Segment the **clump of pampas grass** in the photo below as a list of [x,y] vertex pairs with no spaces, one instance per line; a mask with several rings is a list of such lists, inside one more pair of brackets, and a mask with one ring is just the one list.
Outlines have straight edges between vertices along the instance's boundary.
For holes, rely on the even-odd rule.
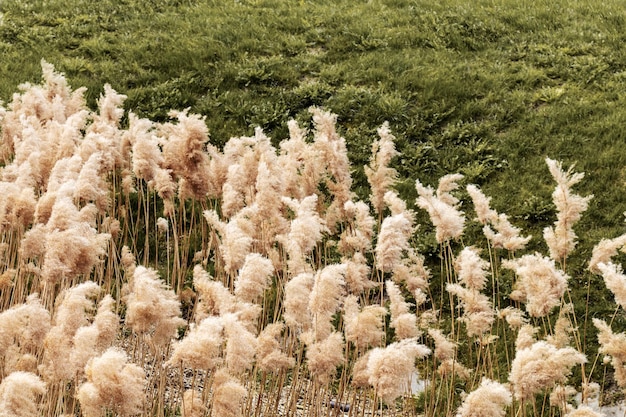
[[499,382],[484,378],[481,383],[480,386],[469,394],[467,396],[457,411],[456,417],[504,417],[506,414],[506,409],[512,402],[512,397],[508,388]]
[[512,363],[509,378],[516,399],[523,402],[529,400],[536,394],[546,389],[551,389],[556,383],[564,383],[571,372],[573,365],[585,363],[587,359],[585,355],[570,347],[558,348],[544,341],[537,341],[527,348],[517,350],[515,357]]
[[144,370],[135,364],[128,363],[126,353],[116,348],[110,348],[100,356],[90,360],[85,369],[87,381],[80,386],[77,395],[84,417],[96,417],[101,416],[104,410],[109,410],[121,416],[130,416],[142,414],[144,407],[144,393],[145,377]]
[[137,266],[134,272],[132,288],[127,298],[126,324],[137,334],[143,337],[149,345],[154,349],[164,348],[177,334],[178,328],[186,325],[186,321],[181,318],[180,304],[174,292],[168,288],[164,282],[159,279],[156,271],[142,266]]
[[367,369],[368,381],[374,388],[378,396],[388,404],[393,404],[393,401],[404,393],[411,376],[415,371],[415,363],[416,359],[420,359],[430,354],[430,349],[423,345],[418,344],[415,339],[406,339],[393,343],[383,348],[374,348],[369,355],[367,363]]
[[502,248],[512,252],[524,249],[526,245],[530,240],[532,236],[520,236],[520,229],[514,226],[510,223],[506,214],[500,214],[490,208],[490,198],[486,197],[476,185],[470,184],[466,188],[473,202],[478,221],[483,225],[483,232],[485,236],[493,246],[495,248]]
[[457,207],[459,200],[449,192],[458,188],[457,181],[463,178],[460,174],[451,174],[445,176],[440,179],[436,195],[432,187],[422,185],[420,181],[416,180],[415,186],[419,196],[416,201],[417,205],[428,212],[431,220],[436,229],[436,240],[440,244],[450,240],[459,238],[463,233],[465,222],[465,218],[462,212]]
[[396,179],[397,175],[397,171],[393,168],[389,166],[393,157],[400,154],[396,151],[394,142],[395,138],[391,133],[388,122],[385,122],[377,131],[380,138],[372,143],[372,150],[370,160],[370,164],[364,168],[371,189],[370,200],[375,212],[380,214],[384,208],[384,196]]
[[575,247],[577,237],[572,227],[580,220],[582,214],[587,208],[589,202],[593,196],[582,197],[571,192],[571,187],[579,182],[584,177],[584,173],[573,173],[571,166],[567,171],[563,171],[561,162],[546,158],[546,162],[552,175],[557,182],[557,186],[554,191],[552,197],[557,209],[557,218],[554,227],[548,227],[544,229],[544,238],[549,248],[551,258],[564,264],[567,257]]
[[213,395],[211,403],[211,417],[237,417],[242,415],[241,404],[243,400],[247,395],[247,391],[243,385],[232,377],[225,369],[220,369],[214,374],[213,385]]
[[555,307],[561,304],[561,299],[567,288],[567,284],[569,277],[562,271],[557,268],[554,260],[544,257],[538,253],[523,256],[519,258],[511,260],[506,260],[502,263],[502,267],[514,270],[519,279],[516,283],[515,290],[509,295],[512,299],[526,303],[526,309],[529,315],[533,317],[542,317],[546,315]]
[[41,415],[38,406],[37,396],[45,394],[46,385],[37,374],[28,372],[18,371],[12,373],[3,379],[0,385],[0,415],[10,417],[37,417]]

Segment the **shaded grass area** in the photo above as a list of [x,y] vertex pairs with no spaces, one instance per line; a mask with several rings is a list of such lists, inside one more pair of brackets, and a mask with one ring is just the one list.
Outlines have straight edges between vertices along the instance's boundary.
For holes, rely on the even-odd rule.
[[[251,135],[255,126],[261,126],[277,142],[287,136],[286,123],[292,117],[309,124],[308,107],[321,106],[336,113],[356,170],[355,191],[366,194],[366,183],[361,167],[367,162],[376,129],[388,119],[401,153],[394,164],[401,176],[397,188],[411,201],[415,195],[414,180],[432,185],[441,175],[459,171],[493,198],[493,208],[511,215],[512,221],[534,236],[531,247],[546,253],[540,231],[556,219],[550,196],[553,186],[543,159],[549,156],[588,174],[576,189],[581,195],[596,194],[579,227],[586,230],[568,269],[576,299],[586,299],[587,279],[593,279],[590,300],[607,299],[599,278],[583,272],[592,248],[601,238],[623,234],[626,165],[624,147],[626,59],[623,47],[626,23],[623,3],[609,0],[600,4],[569,0],[542,1],[480,0],[415,1],[389,0],[321,2],[317,1],[103,0],[95,3],[87,0],[5,1],[0,6],[0,99],[7,103],[19,83],[40,81],[42,57],[56,66],[74,88],[88,86],[87,99],[93,107],[106,82],[128,97],[125,106],[142,117],[164,122],[170,109],[188,108],[205,116],[214,142],[223,145],[231,136]],[[421,251],[437,258],[436,244],[424,216],[417,240]],[[592,303],[592,308],[602,310],[602,303]]]

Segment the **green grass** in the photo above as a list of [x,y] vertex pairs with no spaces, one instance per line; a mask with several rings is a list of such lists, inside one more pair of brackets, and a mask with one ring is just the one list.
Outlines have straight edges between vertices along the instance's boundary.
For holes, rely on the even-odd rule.
[[[548,156],[587,174],[575,191],[596,195],[577,230],[585,230],[568,271],[581,288],[573,287],[576,297],[583,297],[587,279],[594,280],[592,298],[601,300],[609,298],[599,278],[583,271],[592,247],[602,238],[614,237],[624,232],[626,157],[623,128],[626,117],[625,7],[621,1],[590,2],[571,0],[531,1],[495,0],[373,0],[369,1],[213,0],[103,0],[96,2],[81,0],[5,0],[0,5],[0,99],[7,103],[21,82],[40,82],[40,59],[53,63],[74,88],[88,86],[87,99],[93,107],[106,82],[128,97],[125,108],[156,121],[166,121],[168,110],[187,108],[204,115],[214,143],[223,144],[232,136],[251,135],[255,126],[260,126],[277,142],[287,136],[286,123],[292,117],[309,124],[308,107],[321,106],[336,113],[357,173],[355,181],[356,192],[367,193],[361,167],[367,162],[376,128],[388,119],[401,153],[394,164],[401,176],[397,187],[405,198],[413,199],[415,178],[432,185],[442,175],[456,171],[466,175],[466,183],[477,183],[493,200],[493,208],[510,214],[514,223],[535,236],[530,247],[546,253],[540,231],[555,220],[550,195],[554,187],[543,159]],[[423,226],[417,240],[434,258],[436,249]],[[592,303],[593,308],[604,311],[604,303]]]

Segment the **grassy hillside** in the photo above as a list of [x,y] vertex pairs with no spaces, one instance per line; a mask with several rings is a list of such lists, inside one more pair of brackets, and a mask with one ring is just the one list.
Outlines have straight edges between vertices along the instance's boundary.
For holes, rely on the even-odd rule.
[[189,108],[206,116],[213,142],[222,144],[231,137],[250,133],[258,125],[277,140],[286,137],[286,122],[291,118],[307,119],[306,109],[313,104],[335,112],[357,163],[366,161],[375,128],[388,119],[403,155],[396,163],[409,191],[414,177],[433,179],[456,170],[466,175],[468,182],[484,183],[496,190],[497,204],[524,218],[532,208],[516,202],[511,208],[504,194],[515,188],[522,201],[544,200],[549,188],[539,185],[546,172],[543,162],[545,155],[565,161],[590,174],[583,186],[597,194],[595,216],[599,228],[611,227],[622,210],[619,189],[622,185],[621,132],[625,57],[623,50],[624,9],[617,1],[590,6],[582,1],[517,2],[509,1],[371,1],[367,2],[257,1],[97,1],[3,1],[0,34],[1,68],[0,97],[6,102],[21,82],[39,82],[41,57],[66,74],[71,86],[88,86],[88,100],[93,106],[105,83],[129,97],[125,107],[152,120],[166,120],[169,109]]
[[399,190],[412,202],[416,177],[429,185],[446,173],[460,172],[492,196],[494,207],[510,214],[525,229],[537,236],[534,242],[541,251],[540,231],[554,220],[554,208],[550,200],[552,184],[543,159],[549,156],[588,174],[579,187],[580,194],[595,194],[581,227],[587,231],[579,249],[587,260],[591,246],[602,237],[614,237],[623,232],[625,166],[624,140],[626,59],[623,47],[625,21],[623,4],[615,0],[592,5],[582,1],[563,0],[534,2],[504,1],[338,1],[333,3],[310,1],[110,1],[4,1],[1,6],[0,43],[0,98],[7,103],[20,82],[40,82],[40,60],[44,58],[66,75],[71,86],[88,86],[87,98],[93,107],[106,82],[128,98],[124,106],[143,117],[164,121],[169,110],[188,108],[205,116],[213,143],[223,144],[232,136],[248,135],[259,125],[277,142],[287,136],[286,123],[292,117],[309,124],[307,109],[316,104],[337,114],[341,132],[346,138],[356,172],[356,188],[366,195],[362,166],[366,163],[376,128],[385,120],[389,121],[401,154],[394,163],[400,174]]
[[[416,199],[415,180],[433,186],[442,175],[459,172],[465,176],[462,184],[477,184],[492,200],[492,207],[507,214],[524,235],[533,234],[528,250],[548,253],[541,231],[557,219],[551,196],[555,186],[544,160],[547,156],[586,174],[574,190],[581,195],[595,195],[576,230],[580,241],[566,268],[578,314],[588,317],[613,313],[614,305],[601,277],[585,270],[593,247],[601,239],[623,234],[626,205],[626,143],[623,127],[626,121],[626,54],[623,47],[626,34],[626,5],[616,0],[591,4],[585,1],[435,0],[308,1],[114,0],[36,0],[32,1],[4,0],[0,6],[0,98],[6,105],[22,83],[40,84],[42,58],[54,65],[73,88],[87,87],[86,101],[94,109],[106,83],[127,97],[124,108],[157,123],[167,121],[170,109],[186,109],[205,116],[212,143],[222,147],[232,136],[250,136],[259,125],[276,145],[288,136],[287,123],[291,118],[312,129],[309,107],[318,106],[338,115],[337,129],[346,139],[354,176],[354,190],[364,199],[370,191],[362,167],[368,163],[377,128],[388,120],[400,154],[391,163],[400,175],[396,188],[409,205]],[[413,240],[435,270],[439,267],[439,248],[426,213],[418,210],[419,231]],[[612,326],[623,331],[626,320],[621,309]],[[479,227],[467,231],[474,238],[480,235]]]

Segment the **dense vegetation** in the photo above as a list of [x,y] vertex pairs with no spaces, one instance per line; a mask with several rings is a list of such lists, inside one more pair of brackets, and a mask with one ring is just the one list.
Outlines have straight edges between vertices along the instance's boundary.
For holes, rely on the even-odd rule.
[[[370,190],[362,167],[369,162],[376,130],[387,120],[400,154],[391,161],[400,176],[395,188],[412,209],[416,198],[415,179],[433,186],[443,174],[463,173],[463,184],[477,184],[491,198],[494,209],[507,213],[524,235],[533,234],[527,250],[548,253],[541,231],[555,221],[557,211],[551,197],[554,187],[544,159],[550,157],[587,174],[575,188],[582,195],[595,195],[577,227],[579,243],[566,265],[577,317],[607,317],[615,307],[601,277],[586,270],[592,249],[602,238],[615,238],[623,233],[625,170],[622,127],[626,114],[623,108],[626,61],[623,50],[625,18],[623,5],[616,0],[593,5],[584,1],[514,2],[505,0],[453,1],[337,1],[329,5],[311,1],[113,1],[6,1],[0,5],[0,98],[7,104],[22,82],[41,83],[41,58],[53,64],[73,88],[87,86],[86,101],[93,110],[106,82],[125,96],[124,108],[155,122],[167,122],[169,110],[190,108],[190,113],[205,115],[211,142],[221,148],[233,136],[250,136],[259,125],[275,144],[289,137],[287,123],[291,118],[312,129],[309,107],[317,106],[337,114],[337,130],[346,139],[357,196],[366,200]],[[435,272],[440,268],[440,249],[426,212],[416,211],[419,228],[411,241]],[[595,341],[596,330],[588,322],[582,330],[584,340]],[[624,329],[625,317],[620,309],[612,323],[614,330]],[[480,227],[468,225],[469,242],[480,237]],[[129,126],[128,113],[124,114],[120,126]],[[593,342],[585,351],[592,355],[597,348]]]

